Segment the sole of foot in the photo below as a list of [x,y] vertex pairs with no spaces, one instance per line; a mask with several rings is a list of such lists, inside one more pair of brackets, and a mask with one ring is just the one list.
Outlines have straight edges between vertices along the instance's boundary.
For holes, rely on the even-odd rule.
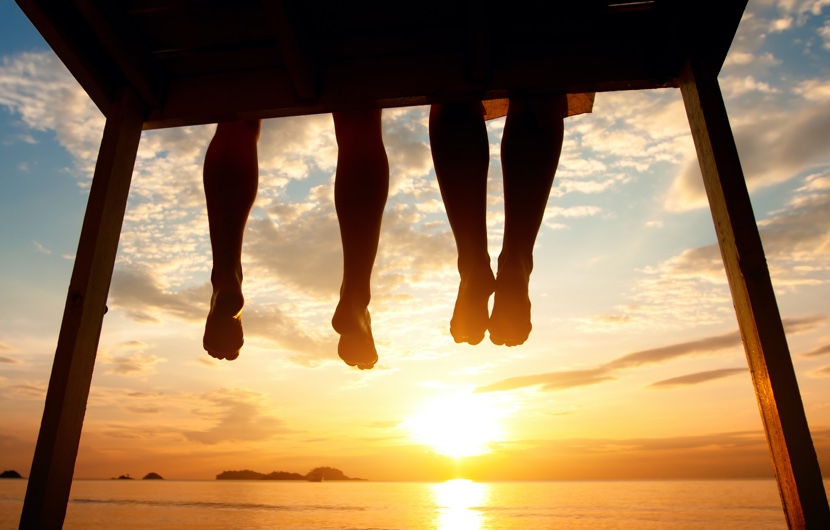
[[489,300],[495,289],[496,283],[494,275],[489,268],[467,275],[462,275],[450,325],[450,333],[456,343],[468,343],[472,345],[478,345],[484,339],[489,323]]
[[214,293],[211,302],[211,308],[206,321],[205,330],[203,338],[203,348],[214,358],[226,360],[235,360],[239,355],[244,342],[243,330],[241,320],[241,314],[244,301],[241,294],[221,295]]
[[493,310],[489,320],[488,328],[491,342],[496,345],[502,345],[510,347],[523,344],[528,338],[532,328],[531,319],[531,305],[528,293],[529,276],[518,269],[503,268],[499,272],[496,282]]
[[367,308],[348,310],[348,304],[342,302],[338,304],[332,321],[333,329],[341,336],[338,345],[338,355],[348,366],[357,367],[361,370],[371,369],[379,361],[371,329],[371,318]]

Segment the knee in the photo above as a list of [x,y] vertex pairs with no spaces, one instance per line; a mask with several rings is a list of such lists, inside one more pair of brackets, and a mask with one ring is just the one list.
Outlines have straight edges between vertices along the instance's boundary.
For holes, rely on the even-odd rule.
[[440,126],[449,123],[461,123],[466,122],[471,123],[484,122],[484,115],[481,101],[475,100],[473,101],[467,101],[437,104],[433,104],[430,109],[430,127]]
[[369,109],[367,110],[336,112],[332,114],[335,128],[335,134],[339,149],[347,151],[372,150],[383,149],[381,113],[381,109]]
[[523,121],[532,119],[537,127],[543,129],[560,124],[567,115],[568,110],[567,95],[563,94],[549,96],[535,96],[511,97],[508,115]]
[[222,138],[226,137],[236,139],[252,139],[256,142],[259,138],[261,127],[261,120],[248,120],[244,121],[224,122],[218,123],[214,138]]

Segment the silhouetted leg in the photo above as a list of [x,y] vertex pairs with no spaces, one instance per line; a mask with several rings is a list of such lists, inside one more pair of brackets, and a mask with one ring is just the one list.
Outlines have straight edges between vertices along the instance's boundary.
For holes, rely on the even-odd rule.
[[335,184],[335,202],[343,248],[344,270],[339,302],[332,320],[332,327],[341,335],[337,353],[350,366],[357,366],[361,369],[371,369],[379,358],[374,344],[368,307],[371,298],[370,280],[378,245],[382,218],[389,187],[389,168],[381,133],[381,110],[333,113],[338,148],[338,155]]
[[219,359],[233,360],[237,358],[244,341],[240,315],[244,304],[241,285],[243,279],[241,263],[242,243],[246,222],[256,196],[258,180],[257,142],[260,128],[260,121],[220,123],[206,153],[203,174],[213,258],[211,278],[213,289],[209,314],[206,323],[203,345],[210,355]]
[[512,346],[524,343],[531,330],[531,306],[528,294],[528,286],[533,264],[533,248],[541,224],[560,155],[563,139],[563,120],[567,112],[567,104],[565,96],[548,99],[511,98],[501,145],[504,189],[505,221],[503,246],[499,257],[493,310],[489,322],[490,339],[494,344]]
[[450,327],[451,334],[457,343],[467,342],[473,345],[482,342],[488,325],[489,308],[488,304],[495,287],[495,280],[491,269],[487,243],[486,210],[487,176],[489,164],[489,144],[480,103],[476,101],[431,106],[429,129],[431,148],[437,178],[458,251],[458,267],[460,282]]

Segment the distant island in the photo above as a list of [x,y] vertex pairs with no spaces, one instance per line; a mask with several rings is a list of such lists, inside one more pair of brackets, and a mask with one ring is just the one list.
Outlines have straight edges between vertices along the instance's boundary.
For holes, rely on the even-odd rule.
[[0,478],[13,479],[20,479],[24,478],[16,471],[12,470],[6,470],[0,474]]
[[319,482],[326,481],[365,481],[366,479],[348,477],[340,469],[329,467],[319,467],[313,469],[304,475],[296,473],[281,471],[274,471],[268,474],[260,473],[252,470],[224,471],[216,476],[216,480],[293,480]]
[[142,480],[163,480],[162,476],[154,472],[151,472],[144,476]]

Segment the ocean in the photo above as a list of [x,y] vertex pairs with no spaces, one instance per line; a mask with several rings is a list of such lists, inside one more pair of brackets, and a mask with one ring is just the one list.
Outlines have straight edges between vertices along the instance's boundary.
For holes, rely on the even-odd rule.
[[[558,529],[782,529],[787,527],[774,480],[563,481],[478,483],[462,480],[439,483],[387,482],[197,481],[149,480],[74,480],[64,529],[250,529],[393,530],[421,529],[448,530]],[[1,480],[0,485],[0,529],[16,529],[26,486],[26,480]]]

